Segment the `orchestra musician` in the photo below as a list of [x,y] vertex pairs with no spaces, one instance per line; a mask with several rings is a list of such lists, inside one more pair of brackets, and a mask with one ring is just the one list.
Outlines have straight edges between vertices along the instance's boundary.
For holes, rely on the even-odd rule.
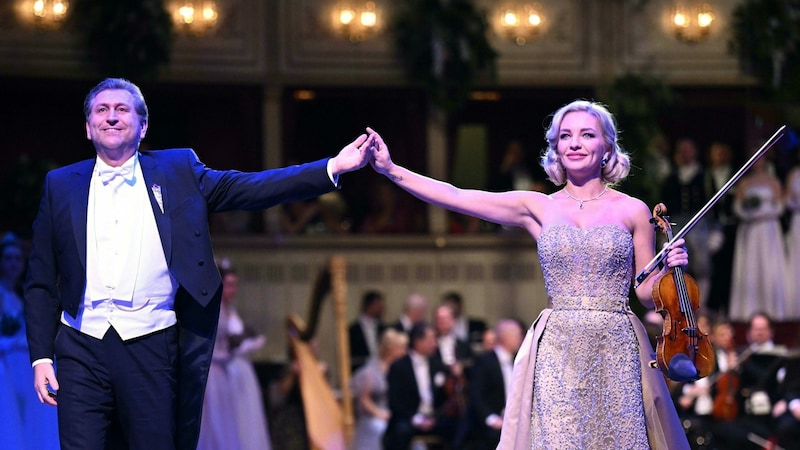
[[756,312],[750,317],[747,334],[749,346],[742,352],[738,366],[738,388],[735,395],[736,415],[728,420],[717,420],[713,427],[713,434],[719,448],[735,450],[744,449],[763,449],[763,444],[772,434],[772,416],[773,404],[778,398],[778,376],[780,367],[786,354],[786,349],[773,343],[774,329],[771,318],[763,312]]
[[690,444],[700,448],[711,448],[713,439],[711,431],[714,421],[723,420],[736,412],[736,400],[738,375],[736,371],[739,359],[735,346],[733,325],[728,320],[717,320],[711,327],[709,338],[715,350],[716,356],[716,364],[715,371],[707,377],[683,385],[677,403],[679,414],[684,421],[690,424],[687,428]]

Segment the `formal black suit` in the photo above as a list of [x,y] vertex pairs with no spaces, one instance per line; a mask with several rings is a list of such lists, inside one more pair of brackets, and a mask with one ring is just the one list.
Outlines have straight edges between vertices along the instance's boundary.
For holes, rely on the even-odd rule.
[[483,341],[485,332],[487,331],[488,327],[485,321],[477,318],[469,317],[467,320],[467,339],[469,344],[473,347],[480,347]]
[[[349,325],[348,330],[350,352],[351,364],[351,372],[353,373],[359,368],[364,365],[371,355],[364,329],[358,319]],[[378,346],[380,342],[380,337],[386,327],[379,323],[376,330],[375,342]]]
[[[384,450],[408,450],[410,443],[417,431],[412,424],[412,419],[419,409],[421,400],[412,362],[411,355],[406,355],[395,361],[390,367],[387,375],[388,395],[388,404],[391,414],[383,440]],[[444,384],[448,369],[434,359],[429,358],[429,371],[434,411],[438,411],[445,402]],[[440,421],[437,416],[437,426]],[[438,432],[434,428],[433,433]]]
[[403,332],[404,333],[409,334],[411,330],[411,327],[407,328],[405,326],[402,320],[398,319],[398,320],[391,324],[390,327],[395,330],[399,332]]
[[[177,431],[176,446],[180,449],[195,449],[198,437],[204,391],[219,317],[221,282],[214,260],[208,222],[209,213],[233,210],[259,210],[278,204],[317,196],[334,189],[326,170],[327,160],[296,166],[253,173],[213,170],[206,167],[190,149],[141,151],[139,161],[168,268],[180,285],[174,303],[178,324]],[[62,310],[75,318],[83,298],[86,280],[87,208],[90,182],[96,159],[90,159],[51,171],[46,178],[38,215],[33,225],[33,243],[25,292],[27,331],[31,360],[54,357],[54,344]],[[154,195],[152,185],[160,186],[163,213]],[[129,414],[147,414],[141,411],[124,411]]]
[[496,447],[500,438],[500,431],[489,427],[486,423],[486,418],[493,414],[502,417],[506,402],[506,394],[502,370],[498,356],[494,350],[489,350],[477,356],[471,369],[471,376],[469,384],[469,391],[470,419],[473,424],[472,433],[480,442],[482,448],[492,449]]
[[[461,363],[465,368],[471,366],[474,353],[469,343],[457,338],[455,340],[455,347],[454,351],[456,360]],[[438,346],[432,358],[438,359],[442,364],[443,362],[441,350]]]

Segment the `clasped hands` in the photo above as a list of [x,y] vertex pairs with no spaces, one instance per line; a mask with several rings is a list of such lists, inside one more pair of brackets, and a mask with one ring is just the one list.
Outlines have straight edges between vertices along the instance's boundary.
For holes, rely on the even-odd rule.
[[372,129],[368,127],[366,129],[367,133],[360,135],[352,142],[343,148],[335,157],[331,158],[330,165],[330,172],[335,177],[343,173],[360,169],[369,163],[378,173],[385,174],[392,165],[387,146],[383,141],[379,134]]

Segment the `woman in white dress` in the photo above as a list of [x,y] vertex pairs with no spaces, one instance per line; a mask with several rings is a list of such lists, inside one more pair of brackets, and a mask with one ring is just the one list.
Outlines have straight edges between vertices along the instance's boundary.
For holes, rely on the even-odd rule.
[[391,412],[388,407],[386,375],[389,367],[395,360],[404,355],[407,349],[408,339],[406,334],[389,328],[382,334],[377,357],[372,358],[354,374],[352,381],[353,389],[353,395],[356,399],[356,429],[352,446],[352,450],[371,450],[381,448],[382,443],[381,439],[386,429]]
[[762,157],[739,182],[735,192],[734,213],[740,218],[735,240],[729,318],[734,321],[747,321],[751,314],[761,310],[776,320],[783,320],[786,316],[787,297],[786,292],[786,262],[783,235],[780,223],[780,218],[784,211],[784,202],[783,189],[779,180],[770,170],[767,160]]
[[790,172],[787,178],[786,206],[791,215],[789,228],[786,238],[788,248],[787,275],[787,291],[786,318],[791,319],[796,319],[800,318],[800,275],[800,163],[798,163]]
[[250,355],[265,344],[266,338],[248,327],[239,315],[235,305],[238,289],[238,276],[231,268],[223,268],[222,309],[226,312],[220,318],[227,317],[225,325],[231,351],[227,367],[228,380],[233,385],[233,400],[241,450],[270,450],[271,446],[264,406],[262,392]]

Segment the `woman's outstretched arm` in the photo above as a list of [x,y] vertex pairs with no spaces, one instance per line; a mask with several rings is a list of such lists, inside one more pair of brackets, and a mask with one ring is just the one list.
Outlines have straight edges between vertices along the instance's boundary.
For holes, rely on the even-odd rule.
[[547,197],[543,193],[527,191],[513,191],[498,193],[472,189],[462,189],[447,183],[417,173],[393,163],[387,146],[379,134],[367,127],[373,155],[370,164],[379,173],[384,175],[406,191],[423,201],[459,213],[477,217],[490,222],[512,226],[526,227],[532,222],[538,222],[536,214]]

